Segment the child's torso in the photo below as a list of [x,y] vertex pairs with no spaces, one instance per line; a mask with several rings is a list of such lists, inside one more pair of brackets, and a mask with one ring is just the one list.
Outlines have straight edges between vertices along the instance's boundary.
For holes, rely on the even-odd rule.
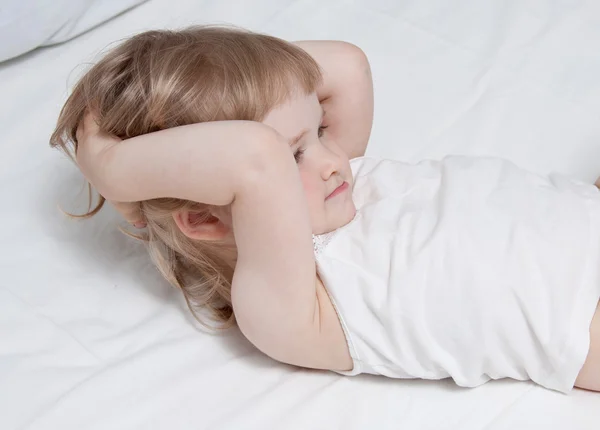
[[[340,317],[355,368],[348,374],[373,373],[394,377],[438,379],[451,376],[461,385],[472,386],[500,377],[537,380],[552,388],[563,389],[568,377],[554,375],[557,368],[565,368],[565,361],[579,361],[582,347],[580,339],[573,340],[568,325],[583,326],[591,311],[592,299],[600,294],[600,276],[586,265],[590,257],[598,257],[600,238],[591,217],[600,215],[600,199],[596,188],[558,177],[543,178],[520,169],[505,160],[491,158],[448,157],[442,161],[427,161],[414,165],[394,161],[363,158],[351,160],[355,181],[353,194],[358,214],[349,224],[333,232],[314,237],[318,273]],[[566,344],[574,341],[572,356],[563,354]]]

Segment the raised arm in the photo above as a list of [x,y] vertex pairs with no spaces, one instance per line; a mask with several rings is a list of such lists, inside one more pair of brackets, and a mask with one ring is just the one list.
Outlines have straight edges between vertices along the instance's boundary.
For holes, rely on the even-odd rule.
[[308,367],[332,369],[350,358],[331,348],[332,341],[343,337],[334,309],[325,312],[317,293],[317,282],[308,209],[297,166],[287,141],[273,129],[261,123],[242,121],[220,121],[179,127],[111,143],[86,141],[79,149],[77,157],[90,181],[107,198],[119,201],[135,201],[160,197],[174,197],[218,205],[231,205],[234,235],[238,253],[232,287],[232,298],[235,315],[240,329],[252,343],[269,356],[284,362]]
[[354,45],[343,41],[299,41],[294,43],[312,56],[323,70],[324,78],[322,86],[317,89],[317,95],[326,113],[324,124],[328,126],[327,132],[346,153],[350,159],[364,155],[370,136],[373,119],[373,85],[370,67],[367,57],[361,49]]
[[[317,95],[326,112],[324,124],[328,126],[328,132],[351,159],[364,155],[369,139],[373,118],[373,84],[368,59],[362,50],[356,46],[342,41],[299,41],[294,43],[309,53],[318,63],[323,71],[324,77],[322,85],[317,89]],[[119,201],[107,198],[130,223],[141,227],[145,225],[137,206],[126,202],[134,200]],[[99,140],[98,129],[90,115],[78,128],[78,141],[90,141]],[[78,163],[85,176],[102,195],[102,185],[92,177],[89,161],[78,154]],[[90,144],[87,148],[97,148],[102,146]],[[108,136],[102,136],[103,141],[112,139]],[[180,182],[186,179],[180,176]],[[169,184],[163,180],[164,186]],[[124,191],[123,187],[118,190]]]
[[[264,163],[263,147],[269,143],[277,153],[277,141],[283,139],[275,130],[260,123],[249,121],[220,121],[188,125],[139,136],[123,141],[109,139],[92,130],[89,134],[96,135],[97,139],[87,139],[77,152],[77,162],[86,177],[102,196],[109,200],[125,202],[167,197],[185,199],[215,205],[227,205],[233,201],[242,175],[253,169],[260,169]],[[86,120],[86,128],[92,128],[95,124],[89,116]]]

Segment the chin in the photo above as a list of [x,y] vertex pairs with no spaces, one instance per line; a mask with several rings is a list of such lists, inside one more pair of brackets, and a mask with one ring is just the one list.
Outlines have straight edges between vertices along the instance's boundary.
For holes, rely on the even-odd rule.
[[354,204],[352,203],[344,213],[340,213],[334,220],[328,220],[322,223],[317,224],[317,228],[313,229],[313,235],[319,235],[326,234],[344,226],[353,220],[356,214],[356,209]]
[[355,207],[353,203],[351,207],[349,210],[349,212],[346,220],[344,224],[345,225],[352,221],[355,217],[357,212]]

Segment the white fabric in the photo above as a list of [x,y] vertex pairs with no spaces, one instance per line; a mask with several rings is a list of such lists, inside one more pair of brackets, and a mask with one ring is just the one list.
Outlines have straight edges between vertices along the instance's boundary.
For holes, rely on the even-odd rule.
[[38,47],[51,45],[66,41],[131,8],[147,0],[1,0],[0,9],[0,61],[20,55]]
[[251,347],[236,329],[224,336],[206,334],[197,329],[177,291],[171,290],[153,269],[142,246],[118,232],[119,218],[108,208],[91,220],[75,221],[64,216],[57,207],[80,212],[87,202],[80,174],[68,160],[48,148],[48,138],[66,96],[87,63],[111,43],[143,30],[203,23],[227,22],[290,39],[343,39],[360,45],[370,58],[375,84],[375,123],[367,155],[414,162],[451,154],[503,156],[527,169],[544,174],[555,170],[592,183],[600,173],[600,2],[584,0],[542,1],[502,0],[255,0],[151,0],[72,40],[0,64],[0,426],[1,430],[242,429],[448,430],[597,429],[600,422],[600,395],[574,389],[569,397],[528,382],[494,381],[473,389],[460,389],[451,381],[397,380],[367,375],[343,377],[330,372],[306,371],[275,363]]
[[589,327],[600,297],[600,193],[596,187],[558,175],[543,178],[500,158],[449,156],[440,161],[428,160],[415,164],[372,158],[356,158],[351,163],[355,181],[352,193],[357,209],[356,215],[350,223],[332,232],[314,237],[318,271],[343,322],[354,365],[348,374],[371,373],[397,378],[438,379],[452,377],[460,386],[475,387],[492,379],[509,378],[521,380],[530,379],[548,388],[569,393],[586,358],[589,347]]

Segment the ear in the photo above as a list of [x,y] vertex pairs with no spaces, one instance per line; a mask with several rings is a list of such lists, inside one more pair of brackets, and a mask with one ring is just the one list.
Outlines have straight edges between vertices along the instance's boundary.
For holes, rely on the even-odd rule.
[[209,241],[223,240],[231,233],[231,228],[224,223],[217,217],[211,214],[202,213],[186,210],[182,210],[173,213],[174,220],[181,232],[191,239]]

